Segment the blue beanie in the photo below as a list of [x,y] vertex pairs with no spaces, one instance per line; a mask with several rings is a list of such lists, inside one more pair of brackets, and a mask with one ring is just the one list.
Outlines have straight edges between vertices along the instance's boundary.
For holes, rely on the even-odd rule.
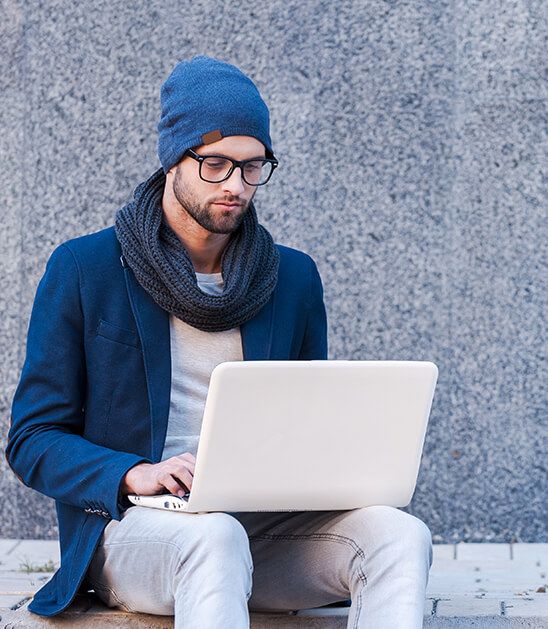
[[179,62],[161,87],[161,115],[158,127],[158,155],[165,174],[180,160],[187,149],[214,142],[231,135],[245,135],[254,137],[264,144],[267,157],[273,157],[269,127],[269,111],[253,82],[235,66],[207,56],[196,56],[192,60]]

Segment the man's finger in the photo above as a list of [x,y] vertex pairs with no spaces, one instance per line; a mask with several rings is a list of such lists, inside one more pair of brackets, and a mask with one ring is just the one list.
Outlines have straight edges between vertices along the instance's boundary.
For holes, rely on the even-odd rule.
[[184,454],[178,454],[177,456],[173,456],[169,459],[163,462],[170,472],[173,472],[173,470],[179,470],[183,467],[190,468],[194,473],[194,469],[195,465],[194,462],[186,458]]
[[189,490],[174,478],[172,477],[162,479],[161,484],[170,494],[181,496]]
[[169,473],[177,475],[178,472],[185,469],[190,470],[193,476],[195,467],[194,464],[187,460],[180,457],[182,456],[176,456],[169,459],[164,462],[165,466],[164,467]]
[[193,465],[195,465],[196,461],[195,457],[190,453],[184,453],[184,454],[173,457],[173,458],[187,462]]
[[176,473],[172,473],[172,475],[175,479],[179,483],[190,491],[192,487],[193,477],[191,473],[185,469]]

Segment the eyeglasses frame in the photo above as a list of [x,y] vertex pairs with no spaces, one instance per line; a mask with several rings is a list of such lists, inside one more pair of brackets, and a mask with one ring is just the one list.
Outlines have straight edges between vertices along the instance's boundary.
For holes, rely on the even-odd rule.
[[[230,178],[235,169],[239,166],[243,181],[248,185],[256,187],[267,184],[270,179],[274,171],[279,164],[278,160],[269,158],[257,158],[239,161],[222,155],[211,154],[205,155],[200,155],[191,149],[187,149],[184,154],[184,156],[188,156],[194,159],[200,163],[199,171],[199,175],[202,180],[211,183],[220,183]],[[232,165],[227,174],[223,179],[213,182],[209,181],[203,177],[201,172],[202,168],[202,164],[205,158],[215,157],[228,160],[232,163]],[[245,164],[249,162],[258,161],[258,159],[272,164],[272,169],[266,181],[262,183],[254,184],[248,182],[245,177],[244,172]]]

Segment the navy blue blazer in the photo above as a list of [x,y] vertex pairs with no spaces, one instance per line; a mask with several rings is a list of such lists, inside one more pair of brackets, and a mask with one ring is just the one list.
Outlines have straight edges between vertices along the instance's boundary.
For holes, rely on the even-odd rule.
[[[54,250],[38,286],[29,325],[26,358],[13,402],[6,457],[11,468],[24,484],[56,500],[61,554],[61,568],[37,594],[28,609],[40,615],[52,616],[67,608],[80,588],[86,588],[85,573],[107,522],[120,518],[125,507],[118,491],[125,473],[138,462],[160,462],[165,439],[170,399],[171,372],[169,314],[155,303],[124,263],[113,226],[98,232],[65,242]],[[269,301],[254,318],[241,326],[244,360],[327,359],[327,327],[321,280],[313,260],[304,253],[278,245],[280,256],[278,283]]]

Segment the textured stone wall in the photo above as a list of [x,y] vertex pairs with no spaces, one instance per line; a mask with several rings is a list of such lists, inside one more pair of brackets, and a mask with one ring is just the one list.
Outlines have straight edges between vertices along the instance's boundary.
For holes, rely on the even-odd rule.
[[[427,522],[437,540],[542,541],[544,533],[541,508],[545,483],[540,430],[546,407],[543,366],[546,295],[540,291],[546,255],[546,224],[541,195],[542,146],[545,120],[541,0],[299,2],[295,0],[246,3],[206,1],[128,3],[118,0],[77,3],[2,0],[0,27],[0,168],[1,246],[0,341],[1,347],[0,434],[5,445],[11,400],[24,358],[27,325],[36,286],[52,248],[66,239],[106,227],[135,185],[157,168],[156,131],[159,86],[177,60],[206,53],[236,64],[254,78],[271,110],[273,146],[281,164],[271,183],[255,197],[261,219],[280,242],[308,251],[317,261],[324,282],[330,325],[330,357],[341,359],[425,359],[437,362],[440,372],[416,493],[409,509]],[[20,485],[2,460],[0,464],[0,536],[54,537],[57,532],[52,501]]]

